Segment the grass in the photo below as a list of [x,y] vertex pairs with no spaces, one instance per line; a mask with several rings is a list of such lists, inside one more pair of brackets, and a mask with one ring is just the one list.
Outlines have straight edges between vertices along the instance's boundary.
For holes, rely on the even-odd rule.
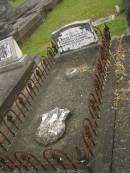
[[[35,33],[33,33],[31,37],[27,40],[22,48],[23,52],[29,55],[34,55],[34,54],[42,56],[46,51],[46,48],[50,45],[51,39],[51,33],[56,30],[60,27],[63,26],[68,23],[79,20],[84,20],[90,18],[94,20],[99,18],[105,16],[109,15],[113,13],[115,9],[114,6],[120,1],[118,0],[63,0],[63,2],[62,2],[56,6],[56,7],[53,11],[49,13],[48,17],[44,24],[43,24],[37,29]],[[112,35],[119,35],[124,32],[125,32],[127,27],[127,23],[124,15],[118,17],[115,21],[109,23],[111,30]]]
[[19,5],[25,1],[26,0],[12,0],[11,3],[14,7],[15,7]]

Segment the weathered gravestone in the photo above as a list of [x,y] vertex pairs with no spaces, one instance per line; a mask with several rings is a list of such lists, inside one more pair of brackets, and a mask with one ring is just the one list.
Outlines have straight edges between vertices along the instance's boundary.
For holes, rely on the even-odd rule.
[[22,63],[24,63],[26,58],[24,57],[26,56],[23,56],[22,52],[19,47],[15,40],[14,41],[13,37],[10,37],[1,41],[0,42],[0,72],[6,71],[20,66],[24,64]]
[[62,0],[25,0],[23,3],[16,7],[15,8],[11,6],[10,2],[9,1],[11,0],[0,0],[0,40],[4,39],[10,36],[13,36],[18,43],[21,44],[30,36],[39,25],[45,21],[48,13],[51,10]]
[[86,21],[76,22],[72,23],[63,27],[57,31],[52,33],[52,43],[54,47],[57,47],[58,51],[60,54],[68,52],[74,50],[79,49],[83,47],[85,47],[92,44],[97,43],[98,39],[95,32],[90,20],[84,20]]

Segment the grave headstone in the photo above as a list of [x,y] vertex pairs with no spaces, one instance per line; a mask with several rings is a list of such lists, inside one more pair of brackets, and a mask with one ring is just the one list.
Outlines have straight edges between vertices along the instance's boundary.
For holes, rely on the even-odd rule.
[[1,72],[13,69],[13,68],[17,68],[19,66],[23,65],[23,62],[24,64],[26,58],[24,57],[27,57],[23,55],[22,52],[19,47],[15,40],[14,41],[13,37],[10,37],[6,39],[0,41],[0,72]]
[[83,47],[85,47],[91,44],[97,43],[98,39],[94,29],[92,25],[90,20],[84,20],[86,21],[75,22],[65,26],[60,29],[59,30],[52,33],[52,43],[54,47],[57,47],[59,53],[61,54],[74,50],[79,49]]

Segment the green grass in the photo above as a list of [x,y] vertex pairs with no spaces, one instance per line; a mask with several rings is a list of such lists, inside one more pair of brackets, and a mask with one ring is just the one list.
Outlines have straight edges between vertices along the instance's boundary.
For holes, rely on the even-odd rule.
[[19,5],[25,1],[26,0],[12,0],[11,3],[14,7],[15,7]]
[[[118,0],[62,0],[64,1],[59,4],[58,4],[56,8],[50,13],[49,14],[47,19],[44,24],[41,25],[32,35],[28,41],[26,41],[22,49],[24,53],[31,55],[37,54],[38,55],[43,55],[45,51],[46,53],[46,48],[50,45],[51,39],[51,33],[56,30],[60,27],[63,26],[68,23],[79,20],[84,20],[90,18],[94,20],[99,18],[105,16],[109,15],[113,13],[115,9],[114,6],[120,1]],[[110,22],[111,31],[112,35],[119,35],[124,32],[125,32],[127,27],[127,23],[124,16],[123,15],[119,17],[115,20],[116,21]]]

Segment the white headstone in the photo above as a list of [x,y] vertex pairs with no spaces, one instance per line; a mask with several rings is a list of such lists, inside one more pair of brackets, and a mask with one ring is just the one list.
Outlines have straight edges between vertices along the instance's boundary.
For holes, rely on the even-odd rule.
[[98,39],[95,32],[90,20],[84,20],[86,21],[75,22],[65,26],[59,29],[59,30],[52,33],[52,41],[57,47],[59,52],[62,53],[63,53],[74,50],[79,49],[81,48],[97,42],[98,40]]
[[15,68],[20,65],[24,65],[23,64],[25,57],[22,52],[15,40],[14,41],[13,37],[10,37],[1,41],[0,42],[0,72],[6,71],[11,69],[14,68]]

